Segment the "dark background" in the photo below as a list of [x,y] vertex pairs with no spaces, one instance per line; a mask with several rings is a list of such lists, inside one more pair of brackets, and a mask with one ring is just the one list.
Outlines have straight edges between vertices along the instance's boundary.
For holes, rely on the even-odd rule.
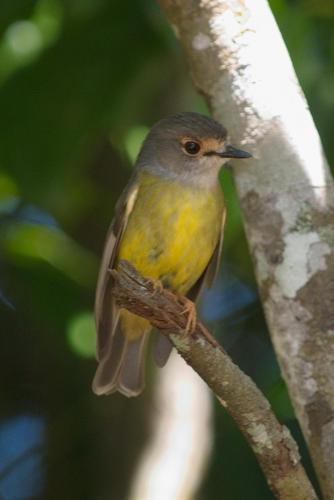
[[[104,239],[116,200],[129,177],[134,159],[148,127],[165,115],[184,110],[206,111],[205,105],[192,88],[181,51],[161,12],[152,0],[38,0],[1,0],[0,5],[0,386],[0,500],[36,499],[126,499],[137,458],[150,432],[149,419],[154,372],[151,367],[148,387],[142,397],[129,401],[118,395],[99,399],[91,393],[90,384],[95,369],[93,309],[95,281]],[[222,272],[215,290],[204,297],[203,317],[240,366],[255,379],[271,402],[278,416],[290,429],[299,442],[305,465],[312,475],[310,463],[271,347],[257,294],[251,265],[230,172],[223,172],[222,180],[229,207]],[[334,99],[334,9],[332,0],[271,0],[271,5],[291,55],[330,162],[334,159],[333,123]],[[215,446],[197,499],[209,500],[272,499],[255,459],[227,414],[217,405],[214,422]]]

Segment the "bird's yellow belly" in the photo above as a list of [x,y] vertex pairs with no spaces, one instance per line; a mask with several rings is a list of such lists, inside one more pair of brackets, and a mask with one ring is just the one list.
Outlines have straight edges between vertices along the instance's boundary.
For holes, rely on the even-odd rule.
[[147,174],[141,174],[139,192],[119,249],[119,259],[125,259],[129,261],[145,276],[161,280],[163,284],[184,295],[199,278],[205,269],[215,249],[220,234],[223,205],[223,197],[219,186],[213,191],[196,189],[172,182],[162,181],[158,178]]

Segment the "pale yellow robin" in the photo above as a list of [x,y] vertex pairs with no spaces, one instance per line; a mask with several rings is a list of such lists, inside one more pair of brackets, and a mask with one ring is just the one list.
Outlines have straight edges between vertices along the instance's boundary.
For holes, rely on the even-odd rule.
[[[95,309],[97,333],[97,356],[99,364],[93,383],[93,389],[96,394],[109,394],[117,390],[127,396],[139,395],[144,386],[144,359],[151,326],[147,321],[125,310],[118,310],[111,295],[112,285],[110,269],[115,268],[120,259],[125,259],[132,263],[142,275],[161,281],[164,286],[195,301],[204,283],[211,286],[216,275],[221,253],[225,218],[225,205],[218,178],[219,168],[231,158],[249,158],[251,154],[235,148],[227,143],[227,131],[221,124],[208,117],[192,112],[185,112],[163,119],[153,126],[142,146],[133,175],[117,204],[114,219],[108,232],[97,286]],[[161,367],[166,361],[172,347],[168,340],[159,333],[154,356]]]

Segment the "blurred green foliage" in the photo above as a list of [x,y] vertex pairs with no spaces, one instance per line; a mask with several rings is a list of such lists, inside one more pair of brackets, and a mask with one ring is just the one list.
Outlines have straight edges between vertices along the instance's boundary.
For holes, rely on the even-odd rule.
[[[117,199],[128,178],[140,144],[149,127],[162,116],[181,110],[205,111],[205,105],[193,90],[180,49],[161,12],[152,0],[134,0],[130,3],[119,0],[6,0],[1,3],[0,22],[0,301],[1,334],[0,424],[17,415],[31,413],[41,416],[47,425],[43,472],[38,493],[26,497],[74,499],[124,499],[137,457],[148,433],[147,416],[150,410],[150,392],[132,402],[119,397],[99,399],[90,393],[90,381],[94,371],[94,331],[92,314],[95,281],[104,238]],[[334,101],[334,3],[330,0],[271,0],[271,4],[307,98],[331,164],[334,160],[332,129]],[[246,498],[267,499],[272,498],[254,458],[228,416],[219,409],[216,414],[216,441],[211,466],[198,497],[215,500],[224,490],[224,499],[233,500]],[[310,464],[293,412],[272,351],[259,304],[255,302],[247,313],[242,312],[232,338],[223,339],[224,345],[229,342],[232,355],[265,391],[280,418],[288,424],[300,442],[308,469]],[[240,280],[255,290],[253,275],[231,176],[225,171],[222,176],[229,209],[225,248],[226,261]],[[212,328],[220,332],[219,321]],[[0,467],[0,495],[3,480]]]

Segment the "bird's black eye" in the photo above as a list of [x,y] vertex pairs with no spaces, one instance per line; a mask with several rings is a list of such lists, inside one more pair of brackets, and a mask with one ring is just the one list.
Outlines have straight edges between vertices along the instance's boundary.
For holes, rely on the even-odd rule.
[[200,145],[198,142],[192,141],[188,141],[184,143],[184,148],[187,153],[191,155],[196,155],[200,150]]

